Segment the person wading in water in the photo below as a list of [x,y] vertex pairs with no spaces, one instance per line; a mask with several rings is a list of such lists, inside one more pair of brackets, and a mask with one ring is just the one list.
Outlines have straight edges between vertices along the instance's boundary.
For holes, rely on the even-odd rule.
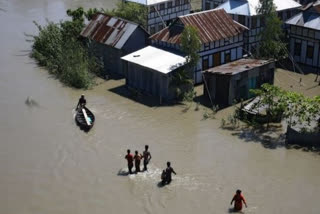
[[151,154],[148,150],[149,146],[147,145],[145,145],[145,151],[143,153],[144,162],[143,160],[144,168],[144,169],[142,170],[147,171],[147,166],[152,157],[151,158]]
[[139,152],[137,151],[135,151],[134,162],[135,160],[135,166],[136,172],[135,170],[136,173],[140,172],[140,164],[142,157],[142,155],[137,153]]
[[234,211],[236,211],[237,212],[242,210],[242,202],[244,203],[247,208],[247,205],[245,199],[241,193],[241,190],[237,190],[236,193],[233,198],[230,204],[232,205],[233,201],[234,203]]
[[172,167],[171,168],[171,163],[169,162],[167,162],[167,167],[165,171],[165,182],[166,184],[170,184],[172,180],[172,174],[173,172],[176,176],[176,173]]
[[128,164],[128,168],[129,174],[132,174],[133,162],[133,156],[134,155],[130,154],[130,150],[128,148],[127,152],[127,156],[126,154],[125,159],[127,159]]

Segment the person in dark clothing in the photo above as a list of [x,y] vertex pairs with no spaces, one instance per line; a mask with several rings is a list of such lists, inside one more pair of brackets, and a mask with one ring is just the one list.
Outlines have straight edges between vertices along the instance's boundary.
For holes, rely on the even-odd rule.
[[77,110],[79,107],[82,107],[86,105],[86,100],[84,96],[84,95],[83,93],[79,99],[77,106]]
[[166,170],[163,170],[161,176],[161,185],[165,185],[166,181]]
[[147,145],[145,145],[145,151],[143,153],[144,162],[143,160],[144,168],[143,170],[145,171],[147,170],[147,166],[152,157],[151,158],[151,154],[148,150],[149,146]]
[[125,159],[127,159],[128,164],[128,168],[129,174],[132,174],[133,162],[133,156],[134,155],[130,154],[130,150],[128,148],[127,152],[127,156],[126,154]]
[[136,173],[140,172],[140,164],[142,157],[142,155],[137,152],[139,151],[135,151],[134,162],[135,160],[135,165]]
[[171,168],[171,163],[169,162],[167,162],[167,167],[165,171],[166,181],[167,184],[170,184],[172,180],[172,174],[173,172],[176,176],[176,173],[172,167]]

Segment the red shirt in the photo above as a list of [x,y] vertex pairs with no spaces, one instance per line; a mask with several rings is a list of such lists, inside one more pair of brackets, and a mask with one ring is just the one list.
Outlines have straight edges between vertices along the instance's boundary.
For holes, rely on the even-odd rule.
[[132,154],[128,154],[124,157],[127,159],[128,163],[128,164],[132,164],[133,162],[133,158]]
[[235,200],[234,205],[234,209],[239,211],[242,210],[242,201],[245,202],[245,199],[242,194],[235,194],[233,198],[234,202]]

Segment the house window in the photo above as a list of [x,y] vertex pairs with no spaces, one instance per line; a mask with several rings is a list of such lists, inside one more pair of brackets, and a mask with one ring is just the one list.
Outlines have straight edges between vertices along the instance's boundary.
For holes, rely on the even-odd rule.
[[301,35],[302,33],[302,28],[298,27],[297,28],[297,35]]
[[171,1],[167,3],[167,7],[170,8],[172,8],[172,2]]
[[164,10],[165,8],[165,3],[161,3],[160,6],[160,10]]
[[151,27],[150,28],[150,34],[154,34],[155,32],[155,27],[153,26]]
[[188,4],[188,0],[184,0],[184,4]]
[[210,43],[205,43],[204,46],[204,50],[209,50],[210,48]]
[[150,7],[150,12],[155,12],[155,7],[153,6]]
[[264,17],[260,17],[260,27],[264,27],[265,25],[265,18]]
[[175,6],[179,6],[180,4],[180,0],[175,0]]
[[296,34],[297,28],[296,30],[296,26],[291,26],[291,33]]
[[245,16],[241,15],[238,15],[238,22],[243,25],[245,25]]
[[225,53],[225,63],[231,62],[231,53],[229,52],[227,53]]
[[163,24],[159,24],[158,29],[159,31],[163,29]]
[[282,18],[283,16],[283,12],[278,12],[278,16],[280,20],[284,19]]
[[307,58],[312,59],[313,59],[314,47],[309,45],[307,47]]
[[314,38],[315,36],[315,32],[313,30],[309,30],[309,37]]
[[257,26],[257,17],[256,16],[252,17],[251,29],[252,28],[256,28]]
[[301,43],[297,43],[296,41],[294,48],[294,56],[300,56],[301,54]]
[[286,13],[287,17],[285,18],[288,19],[291,17],[291,11],[289,9]]
[[308,30],[307,29],[303,29],[303,36],[306,36],[304,37],[308,36]]
[[218,7],[219,5],[219,3],[218,2],[214,2],[213,7],[214,8]]
[[207,70],[209,67],[209,63],[208,56],[207,58],[203,58],[202,63],[202,70]]
[[211,5],[210,2],[206,2],[205,5],[205,10],[210,10],[211,9]]

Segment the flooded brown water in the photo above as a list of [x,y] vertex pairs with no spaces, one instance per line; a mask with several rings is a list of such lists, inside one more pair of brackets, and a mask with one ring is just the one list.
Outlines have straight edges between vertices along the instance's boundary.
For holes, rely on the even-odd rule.
[[[37,33],[32,21],[45,22],[45,18],[56,21],[64,17],[65,9],[79,6],[90,7],[112,7],[115,2],[92,0],[0,0],[0,120],[0,214],[31,214],[40,213],[51,214],[150,213],[154,214],[171,213],[228,213],[230,200],[237,188],[242,189],[250,207],[245,209],[245,213],[319,213],[317,197],[320,193],[320,156],[315,153],[292,149],[288,150],[281,146],[269,147],[244,135],[234,136],[228,131],[220,130],[220,120],[202,120],[203,109],[194,112],[194,106],[184,114],[182,106],[168,107],[150,107],[126,98],[118,92],[124,82],[111,80],[85,92],[89,106],[96,114],[96,124],[89,133],[84,133],[74,124],[73,109],[82,91],[64,87],[56,80],[50,77],[46,71],[39,68],[28,56],[30,45],[25,39],[24,33]],[[124,157],[126,149],[142,151],[144,144],[149,144],[152,157],[149,172],[130,176],[121,176],[126,170],[126,163]],[[158,184],[161,171],[169,159],[177,173],[171,185],[159,189]],[[29,95],[39,104],[32,107],[24,104]]]

